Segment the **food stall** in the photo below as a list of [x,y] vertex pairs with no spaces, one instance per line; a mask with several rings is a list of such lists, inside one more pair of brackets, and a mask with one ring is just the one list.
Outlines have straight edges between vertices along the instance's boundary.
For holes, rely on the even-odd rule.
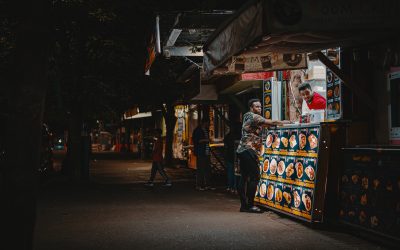
[[[275,211],[310,222],[322,222],[328,213],[325,208],[329,196],[326,196],[328,188],[336,188],[328,184],[328,172],[330,173],[329,178],[333,183],[338,174],[329,169],[337,167],[332,160],[333,149],[338,148],[338,144],[343,146],[346,126],[346,122],[325,122],[323,117],[312,117],[303,114],[294,124],[266,130],[263,137],[264,141],[261,154],[260,165],[261,178],[258,187],[255,199],[256,202]],[[274,88],[281,88],[273,77],[263,82],[263,116],[268,119],[288,119],[281,111],[281,104],[286,103],[285,96],[278,96]],[[285,73],[290,76],[290,71]],[[327,102],[327,106],[331,104]]]
[[[388,107],[382,104],[387,98],[379,98],[377,92],[387,96],[385,84],[371,84],[369,89],[362,82],[383,81],[377,68],[387,64],[387,56],[383,56],[391,45],[384,44],[381,51],[375,47],[365,53],[367,59],[359,59],[358,53],[369,45],[393,40],[400,28],[400,19],[397,13],[400,9],[399,1],[387,1],[377,8],[373,0],[359,1],[291,1],[255,0],[249,2],[211,36],[203,47],[204,55],[204,70],[209,76],[224,69],[229,73],[267,71],[290,69],[287,65],[301,65],[301,57],[312,57],[322,62],[326,67],[326,89],[327,105],[323,121],[311,118],[312,114],[299,120],[297,124],[269,130],[265,135],[263,155],[260,166],[262,175],[257,194],[256,201],[273,210],[310,222],[322,222],[328,219],[338,220],[340,211],[347,211],[338,191],[347,189],[340,180],[344,173],[358,164],[345,156],[353,144],[360,145],[361,141],[386,143],[382,138],[389,138],[389,130],[374,130],[373,126],[377,128],[384,127]],[[268,118],[279,119],[288,117],[280,115],[273,99],[277,97],[272,88],[267,90],[265,86],[274,86],[273,81],[264,86],[264,116]],[[381,209],[380,213],[393,211],[391,219],[396,223],[391,228],[398,228],[399,216],[395,210]],[[392,141],[397,141],[400,124],[392,124],[391,133]],[[282,53],[282,67],[273,67],[280,58],[273,53]],[[346,64],[342,65],[341,51],[337,47],[348,49],[343,60]],[[369,124],[358,127],[354,125],[358,121],[352,116]],[[375,225],[377,220],[374,216],[368,217],[369,225]],[[397,199],[399,186],[392,185],[395,196],[390,197]],[[369,154],[384,147],[367,147]],[[352,66],[360,64],[361,60],[365,62],[361,70]],[[355,212],[358,208],[350,211],[352,215],[364,218]],[[391,100],[388,106],[395,104],[398,111],[398,102]],[[371,64],[378,65],[375,69],[367,70]],[[395,170],[393,176],[400,176]],[[370,183],[375,180],[371,176]],[[369,171],[375,175],[379,173]]]

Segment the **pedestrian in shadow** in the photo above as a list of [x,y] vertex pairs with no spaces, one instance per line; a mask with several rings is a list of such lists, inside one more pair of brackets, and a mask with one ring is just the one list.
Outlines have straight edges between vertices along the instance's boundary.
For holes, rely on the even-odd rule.
[[210,142],[208,129],[209,127],[209,121],[203,118],[193,132],[192,138],[193,138],[194,149],[194,153],[196,157],[196,189],[200,191],[209,190],[215,190],[215,187],[211,186],[211,164],[210,159],[211,151],[209,143]]
[[162,153],[163,149],[162,136],[161,138],[162,133],[162,129],[156,129],[152,154],[152,164],[151,175],[149,180],[145,185],[149,187],[153,187],[154,185],[154,180],[157,172],[157,170],[164,179],[164,183],[163,186],[171,187],[173,185],[172,184],[166,173],[164,169],[163,161],[163,157]]

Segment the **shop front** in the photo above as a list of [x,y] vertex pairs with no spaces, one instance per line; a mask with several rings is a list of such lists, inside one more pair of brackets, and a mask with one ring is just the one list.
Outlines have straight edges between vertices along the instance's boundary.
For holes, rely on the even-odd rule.
[[[318,223],[329,221],[341,222],[399,240],[400,213],[400,178],[398,153],[400,149],[394,145],[398,140],[398,78],[393,68],[390,74],[383,73],[388,69],[386,59],[378,60],[386,51],[399,50],[399,46],[387,45],[387,41],[393,44],[400,41],[394,34],[398,33],[400,18],[395,13],[400,7],[397,1],[388,1],[375,11],[362,11],[374,7],[373,1],[354,2],[338,1],[287,1],[260,0],[249,2],[211,36],[203,48],[204,54],[204,68],[207,75],[226,73],[244,73],[266,71],[275,72],[273,77],[262,80],[263,116],[270,119],[286,119],[295,122],[290,125],[266,130],[263,137],[264,145],[260,162],[261,177],[255,201],[272,210],[309,222]],[[309,83],[314,91],[325,98],[326,104],[322,110],[307,110],[308,105],[299,95],[297,86],[303,82]],[[280,11],[290,6],[291,12]],[[378,97],[379,92],[388,98]],[[331,8],[343,10],[330,12]]]

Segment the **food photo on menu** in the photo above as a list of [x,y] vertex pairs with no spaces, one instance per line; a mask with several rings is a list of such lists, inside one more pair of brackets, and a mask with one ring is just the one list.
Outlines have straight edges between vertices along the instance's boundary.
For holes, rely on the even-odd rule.
[[265,156],[264,159],[262,171],[262,173],[267,174],[268,174],[269,166],[269,156]]
[[301,197],[302,195],[302,188],[297,186],[293,186],[292,192],[293,202],[293,206],[292,208],[297,210],[300,211],[301,211],[302,207]]
[[310,128],[309,131],[307,140],[308,140],[309,147],[308,151],[313,153],[317,152],[318,147],[319,135],[319,128]]
[[274,140],[274,135],[272,131],[269,131],[266,138],[265,144],[266,148],[270,149],[271,147],[272,149],[272,144]]
[[304,158],[297,158],[296,161],[295,165],[296,179],[300,180],[300,182],[303,178],[304,170],[303,164]]
[[289,140],[289,146],[288,150],[291,152],[295,152],[297,151],[299,147],[298,138],[298,130],[296,129],[292,129],[294,130],[290,130],[289,135],[290,135]]
[[274,150],[278,150],[280,149],[281,139],[280,135],[280,131],[276,131],[275,135],[274,136],[274,140],[272,144],[273,151]]
[[281,183],[276,183],[275,190],[275,203],[281,205],[284,205],[280,203],[284,202],[283,201],[283,191],[282,193],[283,188],[283,184]]
[[304,166],[305,180],[313,183],[314,182],[316,173],[315,174],[316,168],[316,161],[318,161],[314,158],[304,158],[303,164]]
[[267,199],[271,201],[272,201],[274,197],[275,187],[275,182],[269,181],[267,187]]
[[299,146],[299,150],[302,151],[306,151],[307,149],[307,137],[308,129],[301,129],[298,134]]
[[287,165],[285,171],[285,178],[288,179],[294,179],[295,169],[296,158],[294,157],[287,157],[286,160]]
[[280,134],[281,138],[280,136],[281,146],[281,150],[285,151],[288,150],[289,144],[289,130],[287,129],[283,130],[282,130]]
[[312,207],[313,194],[313,190],[308,188],[303,188],[301,197],[302,195],[302,199],[303,208],[302,210],[308,213],[311,213]]
[[284,172],[285,174],[286,164],[286,157],[284,156],[280,156],[278,159],[277,169],[277,173],[279,177],[283,177]]
[[284,206],[290,208],[292,207],[293,198],[292,197],[292,185],[288,184],[283,184],[283,193],[282,193],[284,201]]
[[262,156],[266,153],[266,149],[264,144],[262,144],[260,150],[260,155]]
[[259,193],[260,197],[265,198],[267,190],[267,186],[266,182],[262,182],[260,185],[259,189]]
[[269,174],[272,175],[276,175],[277,167],[278,163],[277,158],[279,158],[275,155],[271,155],[269,165]]

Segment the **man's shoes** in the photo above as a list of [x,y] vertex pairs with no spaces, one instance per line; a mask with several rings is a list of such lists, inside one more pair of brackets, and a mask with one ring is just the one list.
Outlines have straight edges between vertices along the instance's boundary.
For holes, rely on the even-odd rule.
[[253,206],[249,208],[248,207],[248,212],[253,213],[263,213],[263,211],[259,208],[257,206]]
[[255,206],[253,206],[249,208],[245,207],[241,207],[240,210],[240,212],[255,213],[263,213],[263,211],[259,208]]
[[163,185],[165,187],[172,187],[172,183],[170,181],[166,181]]
[[154,183],[149,181],[150,182],[145,183],[144,185],[147,187],[154,187]]
[[207,186],[206,185],[205,190],[212,190],[212,191],[216,190],[216,188],[211,186]]
[[201,187],[196,187],[196,190],[201,191],[205,191],[205,188]]

